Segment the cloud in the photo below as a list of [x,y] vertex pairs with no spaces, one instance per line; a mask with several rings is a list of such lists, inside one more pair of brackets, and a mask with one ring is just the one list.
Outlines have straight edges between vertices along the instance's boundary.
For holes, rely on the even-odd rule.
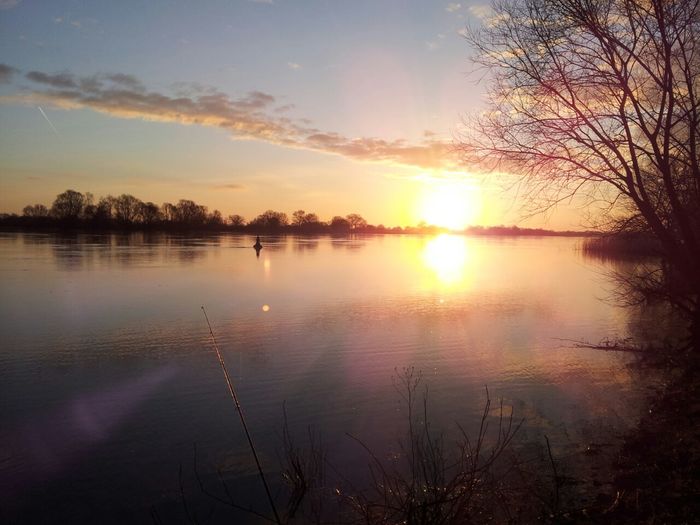
[[122,74],[107,74],[84,77],[78,79],[73,75],[67,72],[52,74],[48,74],[37,71],[30,71],[24,76],[29,80],[36,83],[43,84],[55,88],[72,88],[79,89],[85,92],[99,92],[104,89],[105,83],[124,88],[137,92],[141,92],[145,91],[145,87],[137,78],[132,75]]
[[142,91],[145,90],[143,85],[137,78],[132,75],[117,73],[115,74],[111,74],[104,76],[109,80],[115,83],[131,89]]
[[433,51],[440,48],[442,44],[446,37],[446,35],[442,33],[438,33],[434,39],[425,42],[426,48],[431,51]]
[[461,9],[461,7],[462,7],[460,3],[449,3],[445,9],[448,12],[452,13],[457,11]]
[[275,113],[282,113],[287,112],[295,108],[295,104],[285,104],[274,109]]
[[68,73],[48,74],[36,71],[31,71],[25,75],[27,79],[37,83],[45,84],[57,88],[76,88],[78,87],[72,75]]
[[11,9],[19,5],[20,1],[21,0],[0,0],[0,10],[6,10]]
[[95,27],[99,22],[97,19],[91,18],[74,19],[70,14],[65,14],[61,16],[57,16],[52,19],[55,24],[63,24],[65,23],[76,28],[77,29],[81,30],[89,26]]
[[493,15],[493,11],[489,5],[481,4],[476,5],[469,6],[469,12],[475,17],[479,19],[484,20],[488,19]]
[[304,143],[309,149],[330,152],[354,159],[389,162],[426,168],[435,168],[445,166],[451,156],[451,146],[443,142],[434,140],[424,140],[419,144],[410,144],[401,139],[390,141],[370,137],[348,138],[336,133],[316,133],[305,138]]
[[5,64],[0,63],[0,83],[6,83],[10,82],[15,73],[19,72],[14,68]]
[[227,189],[240,190],[245,189],[245,186],[241,184],[233,183],[229,183],[225,184],[222,184],[215,187],[218,189]]
[[293,70],[297,70],[301,69],[302,66],[299,64],[295,62],[287,62],[287,66],[291,69]]
[[35,84],[35,88],[0,97],[0,102],[48,106],[64,109],[89,109],[115,117],[216,127],[226,130],[236,140],[258,140],[281,146],[334,154],[358,161],[385,162],[431,169],[446,169],[458,162],[450,143],[427,134],[419,141],[412,143],[401,139],[391,140],[374,137],[349,137],[337,132],[318,130],[305,118],[292,119],[280,113],[276,97],[260,91],[252,91],[242,96],[232,97],[213,88],[191,89],[189,94],[171,94],[149,91],[135,76],[118,73],[78,77],[68,72],[54,73],[30,71],[24,77]]
[[[189,96],[197,94],[207,93],[212,94],[217,92],[217,90],[210,86],[204,85],[198,82],[176,82],[171,85],[173,89],[175,94],[179,96]],[[131,76],[130,74],[125,76]]]
[[509,20],[509,15],[503,14],[496,15],[496,14],[490,5],[478,4],[469,7],[470,14],[474,17],[480,20],[483,25],[487,27],[494,27]]

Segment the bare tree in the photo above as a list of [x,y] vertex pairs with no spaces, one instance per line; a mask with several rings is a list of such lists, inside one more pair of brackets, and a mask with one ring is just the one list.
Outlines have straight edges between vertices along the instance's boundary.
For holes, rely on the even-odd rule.
[[163,215],[164,221],[172,223],[177,221],[177,210],[176,206],[168,202],[166,202],[162,205],[161,210]]
[[367,221],[360,215],[356,213],[353,213],[346,216],[347,221],[350,223],[352,230],[362,229],[367,227]]
[[306,221],[305,222],[306,213],[303,209],[299,209],[299,210],[294,211],[292,215],[292,224],[295,226],[299,227],[303,225]]
[[225,223],[222,215],[220,211],[215,209],[207,215],[206,221],[208,225],[213,226],[221,226]]
[[73,221],[79,218],[86,204],[86,197],[82,193],[72,190],[66,190],[66,191],[58,195],[54,201],[51,208],[50,214],[54,217],[60,220],[66,220]]
[[285,213],[272,210],[267,210],[252,220],[250,224],[254,226],[270,229],[278,229],[288,225],[288,218]]
[[245,218],[242,216],[238,214],[233,214],[228,216],[228,223],[233,227],[240,227],[244,225],[245,225]]
[[492,17],[483,26],[468,32],[468,39],[478,51],[476,59],[491,75],[489,110],[476,117],[473,128],[465,134],[462,145],[467,160],[485,163],[488,167],[521,174],[531,202],[537,210],[545,210],[576,194],[587,198],[589,204],[597,204],[611,218],[643,224],[658,240],[666,257],[696,305],[700,287],[700,159],[700,0],[495,0]]
[[158,206],[154,203],[149,201],[150,202],[141,202],[138,215],[142,223],[149,225],[157,222],[162,220],[162,214]]
[[317,214],[312,212],[308,213],[306,213],[304,217],[304,224],[307,225],[313,225],[320,224],[320,220]]
[[206,222],[207,214],[207,207],[196,203],[194,201],[186,199],[180,199],[175,207],[175,221],[181,224],[192,225],[201,225]]
[[23,216],[28,217],[36,218],[41,217],[48,217],[49,211],[44,204],[36,204],[34,205],[28,205],[23,208]]
[[329,223],[330,225],[331,232],[335,234],[346,234],[351,230],[351,226],[350,222],[346,218],[339,216],[334,216]]
[[100,198],[93,214],[92,219],[93,221],[105,223],[110,221],[113,219],[116,199],[113,196],[109,195],[108,196]]
[[114,200],[114,204],[115,219],[119,222],[125,224],[132,224],[139,218],[143,203],[141,200],[129,194],[122,194]]

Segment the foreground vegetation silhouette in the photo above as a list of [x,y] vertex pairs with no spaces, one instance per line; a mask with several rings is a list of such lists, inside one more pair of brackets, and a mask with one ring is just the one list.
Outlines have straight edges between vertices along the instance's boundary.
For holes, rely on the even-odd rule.
[[689,523],[697,521],[700,471],[700,437],[698,431],[698,356],[700,348],[700,90],[700,2],[680,0],[496,0],[488,22],[468,32],[467,39],[477,50],[475,61],[490,74],[490,107],[468,124],[461,146],[466,160],[491,170],[519,173],[530,213],[545,212],[575,197],[589,209],[593,228],[609,235],[584,241],[583,252],[615,263],[613,299],[625,305],[666,312],[656,320],[656,331],[663,334],[662,317],[672,318],[675,338],[642,348],[629,341],[592,345],[591,351],[632,351],[639,359],[640,374],[663,376],[637,426],[625,439],[616,459],[612,498],[580,521],[639,523]]
[[[366,475],[359,480],[346,474],[334,464],[319,432],[309,427],[305,436],[293,435],[285,408],[278,466],[271,471],[280,521],[265,511],[261,496],[246,501],[221,471],[216,477],[200,475],[196,447],[192,474],[196,482],[187,490],[180,470],[181,501],[190,523],[217,523],[232,519],[246,522],[371,524],[562,523],[692,523],[700,511],[698,469],[698,435],[686,422],[698,412],[681,405],[687,397],[678,390],[685,379],[679,378],[649,400],[650,411],[622,438],[620,447],[604,442],[575,443],[573,452],[562,453],[561,443],[553,443],[545,433],[539,440],[527,439],[519,433],[524,422],[500,401],[494,404],[487,390],[479,422],[471,433],[456,421],[456,433],[434,428],[430,421],[428,388],[420,373],[410,366],[396,373],[395,386],[402,403],[405,417],[394,452],[382,454],[365,443],[362,437],[348,434],[346,439],[364,452],[367,463]],[[641,374],[658,367],[658,354],[646,354],[632,365]],[[159,521],[158,512],[154,509],[155,522]]]
[[[511,506],[514,484],[507,488],[504,479],[513,477],[512,458],[505,459],[521,424],[501,403],[494,411],[488,390],[477,434],[471,437],[459,424],[459,438],[454,448],[446,443],[443,435],[432,428],[429,421],[427,388],[420,397],[421,374],[412,368],[406,368],[396,375],[395,386],[405,409],[405,436],[398,444],[398,452],[387,458],[375,453],[360,437],[348,435],[349,439],[367,453],[369,484],[360,486],[340,472],[329,458],[319,433],[309,429],[303,446],[298,445],[289,428],[286,409],[284,413],[280,475],[280,492],[281,523],[459,523],[509,519],[524,511]],[[199,491],[209,499],[199,509],[214,522],[223,517],[215,512],[215,508],[233,510],[274,523],[275,519],[253,508],[246,502],[238,501],[222,476],[217,483],[205,483],[199,474],[195,457],[195,474]],[[190,521],[199,522],[203,516],[196,513],[184,490],[182,496]]]

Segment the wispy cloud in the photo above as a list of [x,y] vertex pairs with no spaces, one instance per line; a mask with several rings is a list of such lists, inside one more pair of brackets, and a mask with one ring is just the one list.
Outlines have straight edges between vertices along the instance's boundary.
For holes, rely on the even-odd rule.
[[78,86],[71,74],[67,73],[48,74],[36,71],[32,71],[26,74],[26,78],[34,82],[44,84],[58,88],[77,88]]
[[427,49],[431,51],[435,50],[441,47],[441,42],[445,39],[445,35],[441,33],[440,33],[438,34],[437,34],[435,39],[431,40],[425,42]]
[[446,6],[445,10],[451,13],[459,11],[462,7],[460,3],[450,3]]
[[21,0],[0,0],[0,10],[6,10],[11,9],[19,5],[20,1]]
[[476,5],[473,5],[469,7],[470,14],[479,19],[484,20],[488,19],[493,16],[493,12],[492,8],[488,5],[484,4],[480,4]]
[[291,62],[287,62],[287,67],[293,70],[298,70],[302,68],[302,67],[299,63],[293,62],[289,61]]
[[235,183],[228,183],[224,184],[221,184],[215,187],[218,189],[225,189],[240,190],[245,189],[245,186],[241,184]]
[[199,90],[191,85],[188,95],[181,94],[173,95],[148,90],[136,77],[119,73],[79,77],[67,72],[53,73],[30,71],[25,75],[36,87],[15,94],[0,97],[0,102],[49,106],[64,109],[86,108],[118,118],[137,118],[147,120],[217,127],[228,131],[235,140],[259,140],[286,147],[304,149],[333,154],[360,161],[385,162],[431,169],[444,169],[457,164],[451,143],[439,139],[433,135],[425,135],[419,142],[411,142],[401,139],[391,140],[375,137],[351,137],[335,132],[316,129],[306,118],[293,119],[279,113],[279,103],[273,95],[258,91],[252,91],[240,97],[232,97],[213,88]]
[[133,90],[140,91],[145,91],[145,88],[141,82],[137,78],[132,75],[118,73],[114,74],[108,74],[103,77],[115,84],[120,85]]
[[73,18],[70,14],[65,14],[60,16],[57,16],[52,19],[55,24],[67,24],[74,27],[78,29],[82,29],[88,26],[94,27],[98,25],[99,21],[93,18],[87,18],[77,19]]

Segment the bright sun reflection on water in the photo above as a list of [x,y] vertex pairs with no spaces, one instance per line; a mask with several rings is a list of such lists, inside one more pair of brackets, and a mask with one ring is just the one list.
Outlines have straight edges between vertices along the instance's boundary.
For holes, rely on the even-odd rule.
[[425,265],[433,271],[441,283],[445,285],[455,285],[461,282],[465,276],[465,267],[468,260],[468,253],[464,237],[446,234],[442,234],[430,240],[426,245],[422,254]]

